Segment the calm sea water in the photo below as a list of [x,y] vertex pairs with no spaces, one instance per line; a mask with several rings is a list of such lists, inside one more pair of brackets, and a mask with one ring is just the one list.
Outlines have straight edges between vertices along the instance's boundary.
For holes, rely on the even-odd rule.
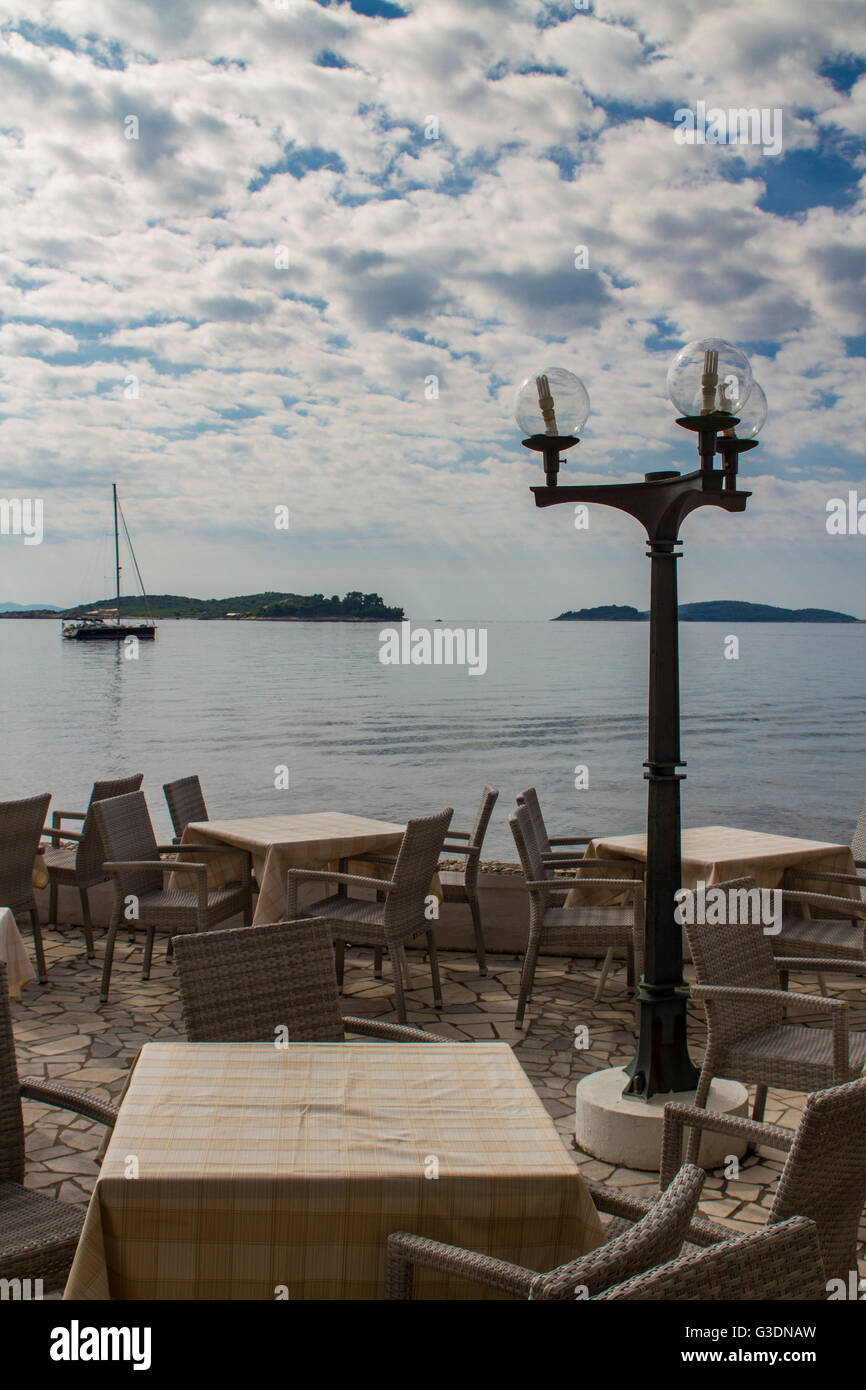
[[[536,784],[555,834],[638,832],[645,818],[647,624],[497,622],[488,624],[488,672],[471,677],[464,667],[386,667],[379,662],[379,625],[161,621],[155,643],[130,662],[112,645],[66,643],[53,620],[0,621],[3,700],[0,799],[52,791],[52,809],[83,809],[94,778],[141,770],[159,839],[168,837],[170,824],[161,789],[163,782],[192,773],[200,775],[212,818],[334,808],[398,821],[452,804],[457,828],[469,828],[485,780],[501,789],[485,852],[491,857],[516,858],[506,819],[518,790]],[[866,626],[741,624],[739,660],[725,660],[723,624],[681,625],[683,745],[688,777],[683,786],[684,825],[726,824],[848,842],[866,792]],[[574,790],[577,764],[589,768],[589,789]],[[275,790],[275,768],[289,767],[289,790]]]

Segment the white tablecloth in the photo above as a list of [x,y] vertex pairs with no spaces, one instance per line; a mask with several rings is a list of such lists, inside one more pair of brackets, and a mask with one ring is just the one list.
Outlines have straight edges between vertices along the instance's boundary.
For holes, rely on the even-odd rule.
[[0,960],[6,965],[9,995],[13,999],[19,999],[21,988],[36,979],[34,968],[11,911],[7,908],[0,908]]

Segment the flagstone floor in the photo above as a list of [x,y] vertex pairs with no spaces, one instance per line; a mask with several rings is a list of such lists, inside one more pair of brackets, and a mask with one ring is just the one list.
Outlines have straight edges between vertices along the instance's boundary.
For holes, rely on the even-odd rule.
[[[598,966],[595,962],[542,956],[526,1028],[518,1034],[513,1023],[521,960],[512,956],[492,956],[487,979],[479,978],[474,956],[442,952],[443,1011],[434,1013],[426,959],[419,953],[409,952],[415,987],[409,994],[409,1021],[455,1039],[505,1039],[512,1045],[582,1174],[649,1196],[657,1189],[657,1177],[598,1161],[572,1148],[575,1083],[589,1071],[624,1063],[634,1052],[634,1017],[622,970],[611,972],[604,1000],[593,1002]],[[100,1006],[98,992],[104,934],[97,931],[97,962],[85,962],[80,931],[47,929],[45,933],[50,982],[30,985],[12,1006],[20,1076],[69,1081],[104,1099],[118,1098],[131,1062],[144,1042],[182,1036],[175,969],[156,953],[150,982],[140,981],[141,948],[118,940],[109,1004]],[[86,1204],[98,1173],[94,1157],[102,1136],[102,1126],[29,1101],[23,1102],[27,1132],[27,1185],[72,1203]],[[703,1213],[742,1231],[764,1224],[782,1162],[760,1151],[743,1159],[737,1178],[725,1178],[721,1169],[707,1175],[701,1206]],[[358,950],[346,952],[345,1012],[394,1019],[388,960],[383,981],[373,979],[370,953]],[[866,1029],[866,983],[841,977],[828,980],[829,992],[849,998],[851,1028]],[[797,1123],[802,1095],[771,1091],[765,1117],[790,1128]],[[700,1059],[704,1035],[702,1010],[690,1004],[690,1041],[693,1057]],[[576,1050],[574,1028],[587,1026],[589,1047]],[[816,993],[815,981],[808,978],[792,987]]]

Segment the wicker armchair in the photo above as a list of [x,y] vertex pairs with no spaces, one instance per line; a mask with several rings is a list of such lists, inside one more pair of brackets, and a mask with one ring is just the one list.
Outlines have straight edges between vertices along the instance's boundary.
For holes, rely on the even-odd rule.
[[[715,1131],[788,1153],[766,1220],[768,1227],[794,1216],[809,1217],[816,1225],[827,1278],[847,1278],[848,1272],[857,1268],[858,1227],[866,1200],[866,1080],[862,1079],[808,1095],[796,1132],[736,1116],[727,1116],[679,1103],[665,1105],[660,1182],[663,1187],[679,1170],[684,1129],[689,1128],[688,1159],[693,1162],[703,1130]],[[701,1217],[691,1228],[687,1240],[701,1247],[730,1239],[730,1229]]]
[[0,962],[0,1279],[42,1279],[45,1293],[62,1289],[72,1262],[84,1218],[84,1210],[25,1188],[25,1144],[21,1101],[25,1098],[72,1111],[110,1126],[115,1122],[117,1109],[66,1087],[18,1078],[5,966]]
[[210,819],[198,776],[189,776],[164,785],[163,790],[172,820],[176,842],[180,843],[187,825],[191,822],[200,823]]
[[[244,875],[240,884],[209,890],[206,863],[161,858],[163,854],[174,855],[177,847],[157,845],[144,794],[140,791],[95,804],[95,812],[107,858],[103,868],[114,880],[115,899],[107,938],[100,996],[102,1003],[107,1001],[116,935],[122,923],[132,930],[146,932],[142,978],[148,980],[155,932],[175,936],[186,931],[205,931],[242,912],[248,922],[252,916],[250,856],[244,855]],[[197,889],[193,890],[163,888],[163,878],[181,867],[184,873],[196,874]],[[223,846],[187,845],[183,849],[201,855],[226,853]],[[128,918],[126,910],[131,900],[134,910]]]
[[[780,986],[780,971],[828,968],[850,970],[852,962],[806,958],[774,958],[773,943],[776,938],[765,934],[757,924],[729,922],[724,926],[701,924],[685,925],[698,983],[691,988],[692,998],[705,1004],[708,1041],[694,1104],[704,1108],[713,1076],[727,1077],[756,1086],[753,1119],[762,1119],[768,1086],[807,1092],[854,1079],[862,1072],[866,1058],[866,1033],[849,1033],[847,1003],[843,1000],[789,993]],[[828,1015],[829,1027],[813,1027],[784,1022],[787,1011],[801,1008]],[[755,889],[755,879],[746,878],[715,885],[728,892]]]
[[817,1232],[813,1222],[796,1216],[780,1224],[743,1237],[728,1239],[711,1249],[685,1255],[679,1259],[637,1276],[598,1295],[599,1300],[700,1301],[794,1301],[827,1299],[827,1289]]
[[443,1043],[444,1039],[419,1029],[341,1015],[330,922],[322,920],[271,924],[180,936],[174,940],[185,1026],[190,1042],[274,1041],[280,1028],[286,1029],[286,1041],[343,1041],[346,1031],[391,1041]]
[[[399,852],[395,858],[390,881],[324,869],[290,868],[287,876],[288,919],[328,918],[336,948],[337,978],[342,986],[345,943],[388,949],[392,964],[398,1021],[406,1023],[404,976],[408,985],[405,945],[420,936],[427,937],[435,1009],[442,1009],[441,985],[434,930],[425,913],[425,904],[453,811],[451,807],[436,815],[408,821]],[[302,881],[337,882],[340,891],[352,887],[377,891],[377,901],[351,898],[343,891],[298,909],[298,888]]]
[[473,923],[479,972],[482,977],[487,975],[484,938],[477,889],[481,849],[492,812],[499,795],[499,791],[486,784],[471,832],[463,832],[450,829],[443,848],[443,856],[466,855],[466,863],[461,871],[439,870],[439,876],[445,902],[464,903],[469,906]]
[[[634,1225],[623,1230],[595,1250],[544,1274],[486,1255],[403,1232],[392,1233],[388,1239],[387,1298],[394,1300],[410,1300],[413,1295],[414,1266],[427,1266],[450,1275],[492,1287],[521,1299],[559,1300],[591,1296],[678,1255],[699,1199],[705,1174],[695,1166],[684,1166],[675,1179]],[[599,1211],[607,1208],[599,1204],[599,1193],[611,1197],[613,1206],[619,1209],[621,1193],[591,1186]]]
[[[782,911],[781,930],[772,939],[777,956],[813,957],[823,986],[823,971],[829,969],[828,965],[821,966],[821,961],[833,961],[837,970],[839,960],[848,962],[847,971],[866,972],[866,898],[846,898],[793,886],[810,882],[810,876],[790,869],[785,876],[786,887],[782,891]],[[866,879],[858,880],[857,875],[838,874],[835,879],[854,884],[859,881],[866,889]]]
[[[102,867],[105,856],[93,808],[96,802],[140,790],[144,774],[135,774],[125,778],[94,782],[86,813],[55,811],[52,815],[52,829],[42,832],[52,843],[45,849],[44,862],[50,885],[49,922],[57,926],[59,887],[66,886],[77,888],[82,912],[87,958],[94,959],[94,947],[88,889],[108,879]],[[62,828],[65,820],[83,821],[80,833]],[[74,847],[68,847],[60,841],[74,841]]]
[[23,913],[29,913],[37,961],[37,971],[40,984],[46,982],[46,968],[40,919],[32,882],[34,863],[51,797],[50,792],[30,798],[0,803],[0,906],[8,907],[16,919]]
[[[524,803],[511,814],[509,821],[523,868],[530,901],[529,931],[516,1014],[516,1026],[520,1027],[531,995],[539,951],[542,945],[579,947],[588,955],[625,951],[628,985],[633,987],[636,977],[635,960],[642,961],[644,916],[642,872],[639,865],[620,860],[618,866],[623,876],[632,871],[631,877],[595,879],[584,876],[575,879],[555,878],[553,866],[541,853],[534,833],[530,808]],[[573,887],[604,886],[606,890],[618,889],[633,900],[630,905],[567,908],[551,904],[554,883],[560,892]],[[595,998],[601,997],[606,971],[600,977]]]

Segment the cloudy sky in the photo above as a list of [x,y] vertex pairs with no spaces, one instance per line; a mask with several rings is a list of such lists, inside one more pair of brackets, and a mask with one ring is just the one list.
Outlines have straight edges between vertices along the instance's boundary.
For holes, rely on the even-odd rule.
[[[686,522],[682,596],[838,607],[866,617],[863,582],[866,536],[828,536],[826,502],[855,489],[865,499],[866,235],[866,9],[861,0],[588,0],[585,10],[563,0],[218,0],[25,0],[0,6],[0,492],[44,499],[45,543],[0,536],[0,601],[74,603],[103,593],[111,482],[117,480],[149,590],[207,596],[254,592],[376,590],[415,616],[525,618],[604,601],[646,605],[648,571],[637,523],[595,508],[588,532],[575,532],[569,507],[537,511],[526,488],[541,478],[511,418],[515,385],[530,372],[559,364],[580,374],[593,408],[564,479],[613,480],[692,463],[693,440],[677,428],[664,390],[667,361],[685,340],[715,334],[745,348],[771,405],[761,444],[742,464],[754,496],[744,517],[711,510]],[[674,112],[701,103],[782,111],[782,153],[750,145],[678,144]],[[278,505],[290,507],[290,533],[274,529]]]

